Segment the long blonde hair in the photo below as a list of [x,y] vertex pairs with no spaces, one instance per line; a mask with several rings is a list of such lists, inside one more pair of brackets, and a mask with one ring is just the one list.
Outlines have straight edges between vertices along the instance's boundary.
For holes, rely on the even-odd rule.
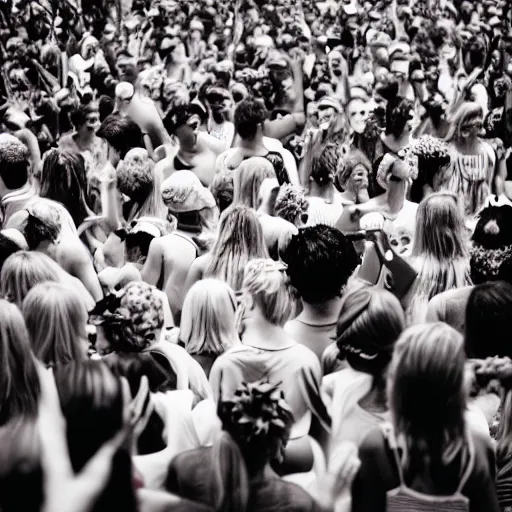
[[48,366],[63,365],[73,361],[79,361],[85,359],[86,324],[88,315],[82,299],[74,289],[59,283],[48,283],[37,284],[28,294],[23,302],[22,310],[32,343],[32,349],[37,358]]
[[216,279],[204,279],[194,284],[186,295],[182,312],[180,328],[180,338],[189,354],[204,354],[219,355],[239,341],[236,325],[235,311],[237,306],[235,294],[231,288],[225,283]]
[[262,157],[252,157],[243,161],[235,171],[233,175],[233,184],[234,188],[233,195],[233,205],[242,204],[252,208],[257,209],[259,205],[259,193],[261,185],[266,178],[277,178],[275,172],[274,168],[268,160]]
[[466,439],[464,411],[466,406],[467,392],[465,384],[465,355],[462,335],[446,324],[438,323],[417,325],[404,331],[397,341],[388,373],[388,399],[395,431],[405,442],[405,468],[421,472],[424,468],[434,479],[438,474],[438,470],[450,463],[458,456],[465,455]]
[[457,196],[449,192],[437,192],[423,199],[418,208],[416,216],[416,231],[412,250],[411,263],[418,273],[414,288],[414,294],[407,309],[407,315],[409,323],[415,323],[421,316],[421,309],[425,307],[427,302],[436,295],[450,289],[462,287],[471,284],[470,271],[469,243],[461,207],[458,202]]
[[240,204],[228,208],[221,215],[217,237],[211,250],[211,261],[205,273],[206,276],[213,277],[224,281],[236,291],[240,289],[242,285],[244,271],[247,264],[252,259],[269,257],[260,223],[254,210]]
[[0,300],[0,384],[2,392],[0,398],[0,426],[17,417],[25,418],[30,417],[35,419],[37,415],[39,390],[40,386],[34,359],[28,342],[29,338],[22,314],[16,306],[4,300]]
[[0,292],[1,296],[21,308],[24,299],[30,290],[36,285],[43,282],[60,282],[63,271],[59,265],[48,256],[39,252],[19,251],[8,257],[5,262],[0,273]]

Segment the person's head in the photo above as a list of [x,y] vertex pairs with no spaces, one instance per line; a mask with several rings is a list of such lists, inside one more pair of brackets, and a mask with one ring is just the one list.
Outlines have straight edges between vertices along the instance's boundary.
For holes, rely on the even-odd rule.
[[231,287],[226,283],[217,279],[208,278],[199,281],[192,286],[185,298],[181,317],[180,330],[180,341],[184,343],[188,353],[192,355],[209,355],[218,356],[239,341],[236,326],[236,297]]
[[443,322],[413,326],[404,331],[396,344],[391,363],[388,372],[388,400],[393,422],[397,435],[403,435],[406,442],[407,467],[428,467],[433,470],[447,464],[460,453],[465,430],[465,414],[467,392],[465,385],[465,357],[462,335]]
[[77,228],[90,213],[90,211],[87,200],[87,189],[88,185],[84,160],[81,155],[57,149],[51,149],[44,155],[42,171],[39,176],[39,194],[43,197],[57,201],[63,204],[71,215]]
[[349,152],[344,160],[340,170],[337,176],[338,185],[344,190],[354,192],[362,188],[367,188],[368,184],[368,178],[371,172],[371,163],[363,152],[356,149]]
[[[140,148],[134,148],[129,151],[119,163],[116,169],[118,191],[134,204],[132,210],[130,217],[134,216],[165,217],[166,209],[161,196],[161,184],[163,180],[163,176],[161,172],[157,173],[154,161],[150,158],[146,149]],[[133,220],[132,217],[127,220]]]
[[339,352],[338,359],[345,359],[356,370],[371,374],[375,377],[381,376],[390,363],[395,343],[405,327],[405,317],[403,309],[398,299],[392,294],[386,290],[375,287],[370,287],[354,291],[345,296],[338,321],[336,332],[336,341]]
[[263,235],[261,226],[255,211],[242,204],[231,206],[221,214],[216,239],[211,250],[211,261],[206,271],[206,275],[212,277],[223,280],[236,291],[241,289],[245,266],[250,260],[258,258],[267,258],[268,254]]
[[333,143],[327,143],[329,144],[322,145],[319,151],[312,156],[311,169],[309,180],[320,187],[332,186],[336,176],[340,158],[340,154],[339,147]]
[[218,218],[218,212],[214,198],[210,191],[202,185],[199,179],[195,173],[187,170],[172,173],[162,184],[162,199],[170,214],[178,219],[178,229],[194,232],[211,232],[215,229]]
[[233,193],[233,205],[242,204],[251,208],[257,209],[259,206],[259,194],[262,183],[267,179],[277,179],[273,165],[266,159],[262,157],[252,157],[243,161],[235,171],[233,175],[234,192]]
[[438,261],[450,261],[455,259],[466,258],[468,254],[466,231],[463,214],[456,195],[449,192],[437,192],[423,199],[418,208],[416,216],[416,229],[412,252],[413,257],[433,258]]
[[23,302],[22,310],[30,337],[33,353],[45,366],[54,366],[65,365],[72,361],[84,360],[87,356],[88,345],[86,328],[87,322],[87,312],[83,300],[73,288],[60,283],[46,282],[37,285],[30,290]]
[[134,281],[127,284],[120,290],[111,293],[98,303],[90,313],[89,322],[97,326],[98,333],[97,348],[102,351],[129,352],[140,352],[159,341],[164,323],[164,310],[161,297],[156,293],[156,288],[142,281]]
[[229,169],[216,173],[210,186],[210,190],[215,200],[220,213],[226,210],[233,202],[234,190],[234,177],[233,179],[234,171]]
[[414,117],[414,111],[412,101],[398,97],[388,101],[386,108],[386,134],[394,137],[397,139],[405,134],[410,132],[412,128],[412,124]]
[[0,198],[10,191],[19,189],[26,185],[29,177],[30,161],[28,148],[20,140],[13,136],[8,134],[0,134]]
[[54,204],[45,202],[38,202],[27,208],[27,218],[24,226],[23,233],[27,242],[28,246],[30,250],[36,250],[43,244],[50,246],[56,246],[59,242],[62,226],[62,222],[60,212]]
[[170,135],[174,135],[178,140],[181,148],[185,150],[195,148],[198,138],[199,133],[203,120],[204,112],[198,104],[192,103],[180,103],[171,106],[163,121],[165,128]]
[[2,297],[21,308],[24,299],[30,290],[37,284],[49,281],[52,282],[59,282],[62,270],[56,262],[46,255],[40,252],[24,251],[18,251],[7,258],[0,273],[0,292]]
[[489,206],[480,212],[478,221],[472,236],[471,259],[471,276],[474,284],[478,284],[493,280],[500,279],[500,270],[503,264],[512,259],[512,207],[508,205],[498,206]]
[[482,108],[479,104],[472,102],[465,102],[457,111],[450,121],[450,129],[446,139],[448,142],[455,141],[463,141],[476,138],[482,130],[484,118],[484,114]]
[[141,129],[132,119],[125,115],[118,113],[113,113],[105,118],[97,132],[97,136],[107,141],[109,148],[109,152],[113,153],[113,158],[116,165],[119,161],[124,158],[129,151],[134,148],[144,148],[143,135]]
[[272,325],[282,327],[289,320],[293,313],[294,297],[293,291],[286,273],[286,268],[282,263],[269,259],[256,259],[251,261],[246,265],[242,288],[241,306],[238,312],[238,322],[241,329],[253,320],[259,320]]
[[244,140],[254,140],[258,135],[263,136],[263,126],[268,117],[268,112],[263,102],[253,97],[249,97],[239,102],[235,110],[234,117],[234,122],[236,133]]
[[[124,408],[129,406],[124,395],[121,380],[112,373],[103,361],[86,361],[84,362],[73,362],[68,365],[56,368],[54,374],[62,411],[66,422],[66,433],[70,460],[73,471],[77,473],[81,471],[94,454],[109,440],[113,438],[124,426]],[[93,509],[94,512],[103,512],[119,508],[126,511],[135,512],[137,507],[133,482],[132,465],[129,451],[123,445],[113,457],[112,468],[105,488],[98,498]]]
[[512,345],[507,336],[509,321],[512,314],[512,284],[502,281],[495,281],[476,285],[470,294],[466,308],[465,335],[465,345],[467,356],[471,358],[483,359],[496,356],[503,357],[512,357]]
[[96,133],[100,126],[100,113],[98,104],[94,102],[80,105],[71,113],[70,118],[72,123],[79,135],[87,135]]
[[0,271],[8,257],[15,253],[23,249],[21,242],[12,238],[6,233],[0,232]]
[[139,73],[136,58],[132,55],[126,50],[122,50],[117,54],[116,63],[116,69],[119,81],[124,82],[128,82],[132,84],[135,84]]
[[17,418],[25,420],[30,418],[35,420],[38,410],[39,382],[34,359],[30,349],[29,337],[22,314],[16,306],[0,298],[0,359],[1,363],[0,380],[2,391],[0,402],[0,426]]
[[275,201],[274,208],[275,215],[289,222],[298,228],[304,227],[308,220],[308,213],[309,203],[307,199],[305,190],[300,185],[287,184],[283,184],[280,188]]
[[370,108],[367,101],[363,99],[355,97],[349,100],[349,101],[345,108],[346,114],[348,118],[349,123],[353,131],[360,134],[364,132],[367,120],[369,116],[370,112]]
[[335,99],[328,96],[324,96],[317,104],[319,123],[320,127],[326,129],[330,126],[335,125],[337,117],[342,117],[343,110],[341,104]]
[[359,263],[359,260],[352,244],[338,229],[323,225],[318,225],[311,227],[306,227],[291,238],[285,253],[285,259],[288,266],[287,273],[293,286],[298,292],[303,301],[310,304],[320,304],[340,297],[349,278]]
[[139,217],[130,223],[123,236],[125,244],[125,261],[128,263],[143,265],[146,260],[151,242],[156,238],[169,234],[175,226],[169,222],[155,217]]

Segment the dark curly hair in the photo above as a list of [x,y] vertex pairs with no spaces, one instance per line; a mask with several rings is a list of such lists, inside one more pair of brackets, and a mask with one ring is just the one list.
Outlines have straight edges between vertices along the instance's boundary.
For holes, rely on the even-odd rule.
[[403,131],[407,123],[410,119],[410,112],[413,107],[413,102],[405,98],[395,97],[388,102],[386,109],[386,135],[392,135],[398,138]]
[[241,101],[236,108],[234,116],[234,123],[236,131],[242,139],[253,139],[256,134],[258,125],[264,123],[268,118],[268,111],[263,103],[252,96]]

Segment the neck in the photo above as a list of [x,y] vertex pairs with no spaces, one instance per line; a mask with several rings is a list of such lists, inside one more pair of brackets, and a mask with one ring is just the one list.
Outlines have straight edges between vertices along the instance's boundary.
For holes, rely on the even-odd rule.
[[339,296],[318,304],[312,304],[302,301],[303,309],[299,317],[299,319],[307,323],[333,323],[338,320],[341,304],[341,297]]
[[406,189],[407,184],[404,180],[399,182],[390,182],[388,190],[386,192],[386,201],[389,209],[389,213],[394,214],[398,214],[403,207],[405,201]]
[[258,135],[257,135],[252,139],[240,139],[238,146],[241,148],[254,150],[253,149],[263,146],[262,136]]
[[314,197],[319,197],[327,200],[332,201],[334,197],[334,187],[332,183],[325,185],[320,185],[314,181],[310,181],[310,195]]
[[380,375],[375,377],[374,377],[371,390],[369,392],[360,402],[361,407],[371,412],[380,413],[384,412],[388,410],[387,402],[386,383],[385,378]]
[[259,347],[264,347],[268,346],[275,349],[286,345],[290,341],[284,332],[284,329],[280,326],[271,324],[259,314],[257,313],[248,318],[244,319],[244,331],[242,337],[242,343]]

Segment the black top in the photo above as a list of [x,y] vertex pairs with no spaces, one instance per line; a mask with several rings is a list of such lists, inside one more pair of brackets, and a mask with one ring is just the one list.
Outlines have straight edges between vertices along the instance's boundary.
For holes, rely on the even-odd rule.
[[[166,489],[170,492],[186,499],[195,501],[203,505],[213,507],[214,505],[210,490],[212,476],[212,447],[202,447],[178,455],[173,459],[169,467],[166,483]],[[251,482],[248,511],[253,512],[318,512],[322,510],[309,494],[297,485],[282,480],[277,477]]]
[[[282,155],[279,152],[270,151],[263,157],[261,157],[266,159],[273,165],[279,185],[282,185],[286,183],[290,183],[290,181],[284,162]],[[245,160],[253,156],[247,156],[243,159]]]
[[[359,457],[361,461],[361,466],[352,488],[352,512],[386,512],[386,492],[400,486],[398,471],[392,452],[381,430],[377,428],[368,434],[359,449]],[[496,495],[495,478],[495,460],[494,453],[490,440],[477,433],[471,433],[475,450],[474,468],[461,493],[470,500],[470,512],[501,512]],[[410,488],[422,493],[441,496],[455,494],[465,467],[461,467],[460,459],[458,458],[447,467],[435,482],[427,482],[426,479],[405,474],[406,483]]]

